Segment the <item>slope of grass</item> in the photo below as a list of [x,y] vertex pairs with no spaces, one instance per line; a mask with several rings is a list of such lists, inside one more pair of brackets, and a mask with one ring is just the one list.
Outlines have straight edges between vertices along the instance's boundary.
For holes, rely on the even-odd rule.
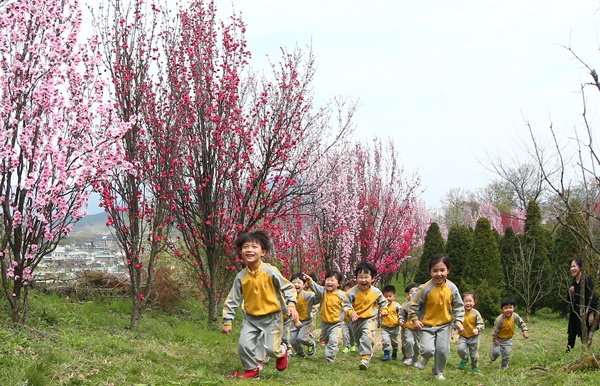
[[[1,307],[0,344],[0,385],[231,385],[242,384],[255,381],[228,379],[226,375],[241,368],[237,353],[238,319],[230,337],[208,329],[203,308],[196,303],[180,305],[191,312],[184,316],[170,315],[149,310],[145,313],[138,330],[128,331],[130,306],[127,300],[103,299],[83,302],[33,293],[30,309],[30,322],[26,327],[10,325],[7,317],[8,311],[5,305]],[[600,372],[590,371],[573,374],[561,372],[560,368],[584,355],[585,351],[579,343],[570,354],[565,354],[566,321],[553,315],[539,315],[529,321],[531,339],[525,341],[520,334],[515,334],[513,352],[509,370],[499,370],[499,361],[491,363],[489,359],[491,339],[489,328],[483,332],[480,353],[480,374],[472,374],[468,371],[456,369],[459,359],[456,353],[456,342],[452,342],[451,358],[445,373],[448,385],[580,385],[597,383],[600,379]],[[323,347],[319,346],[315,356],[303,359],[291,357],[288,370],[279,373],[270,362],[261,374],[260,385],[361,385],[392,384],[417,385],[440,384],[431,377],[430,366],[423,371],[403,365],[400,361],[381,362],[381,349],[376,352],[368,371],[358,371],[358,357],[357,353],[340,354],[334,363],[325,363]],[[600,345],[596,341],[592,351],[598,353]]]

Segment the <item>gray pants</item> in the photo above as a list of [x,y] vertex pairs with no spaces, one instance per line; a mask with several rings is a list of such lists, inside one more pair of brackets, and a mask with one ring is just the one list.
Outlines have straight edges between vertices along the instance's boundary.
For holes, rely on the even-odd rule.
[[358,345],[358,351],[361,358],[369,360],[373,352],[374,341],[375,331],[377,326],[377,322],[375,317],[371,318],[365,319],[359,319],[356,321],[351,323],[350,327],[353,334]]
[[290,342],[294,350],[298,354],[302,354],[304,351],[303,345],[308,346],[314,344],[314,339],[310,335],[310,330],[312,326],[312,319],[302,321],[302,325],[299,327],[291,327],[291,333]]
[[343,322],[342,325],[342,330],[343,346],[346,348],[350,349],[351,347],[352,346],[356,344],[354,339],[353,338],[350,328],[350,322]]
[[398,341],[399,327],[395,327],[391,328],[382,326],[381,328],[382,344],[382,348],[384,351],[388,351],[391,349],[398,349]]
[[[285,355],[282,344],[282,337],[283,317],[281,312],[278,312],[263,316],[255,316],[244,314],[238,345],[238,353],[245,370],[252,370],[257,368],[258,364],[256,360],[257,348],[259,344],[263,345],[266,355],[277,358],[281,357]],[[260,336],[264,333],[263,337]]]
[[471,367],[476,368],[478,363],[479,355],[478,356],[479,342],[479,335],[468,338],[459,335],[459,344],[457,350],[458,354],[462,361],[468,361],[469,356],[471,359]]
[[499,346],[492,343],[492,347],[491,360],[493,361],[501,355],[502,359],[501,366],[504,367],[508,366],[512,345],[512,337],[505,339],[500,339]]
[[338,341],[339,333],[341,329],[341,322],[333,324],[321,322],[321,335],[322,339],[326,342],[325,353],[325,357],[328,361],[333,362],[338,352]]
[[417,360],[416,355],[417,357],[420,350],[420,336],[418,330],[413,330],[405,327],[402,331],[402,342],[403,356],[406,358],[413,358],[413,363]]
[[434,361],[432,372],[434,375],[443,374],[450,352],[451,323],[442,326],[424,327],[420,330],[421,346],[421,354],[426,361],[433,357]]

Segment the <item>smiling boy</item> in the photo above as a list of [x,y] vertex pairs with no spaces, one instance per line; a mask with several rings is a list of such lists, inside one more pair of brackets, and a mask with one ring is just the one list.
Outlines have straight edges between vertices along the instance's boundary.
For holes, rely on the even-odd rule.
[[359,370],[367,370],[373,353],[374,345],[373,341],[378,320],[381,313],[381,309],[387,305],[387,300],[379,289],[372,285],[377,273],[377,269],[373,264],[366,262],[362,262],[355,268],[355,274],[358,284],[349,290],[347,296],[345,309],[347,309],[351,322],[350,326],[352,333],[359,345],[359,354],[361,358],[359,366]]
[[529,338],[527,326],[520,316],[514,312],[515,306],[515,300],[511,298],[504,298],[501,302],[502,314],[496,318],[492,332],[493,343],[492,348],[491,360],[495,361],[498,356],[502,355],[501,369],[507,369],[512,346],[512,338],[514,334],[514,326],[517,325],[521,330],[525,339]]
[[288,361],[287,346],[282,343],[283,323],[283,312],[287,313],[292,320],[298,320],[298,314],[295,307],[296,303],[296,292],[294,287],[276,268],[262,260],[271,250],[272,243],[268,235],[265,231],[246,232],[235,241],[236,249],[246,263],[246,268],[237,274],[230,292],[225,301],[223,311],[224,322],[221,332],[230,335],[236,308],[244,303],[244,316],[238,344],[238,352],[245,371],[241,374],[234,372],[233,377],[242,378],[260,378],[255,352],[260,340],[261,334],[264,334],[264,345],[268,356],[276,358],[276,369],[283,372],[287,367]]

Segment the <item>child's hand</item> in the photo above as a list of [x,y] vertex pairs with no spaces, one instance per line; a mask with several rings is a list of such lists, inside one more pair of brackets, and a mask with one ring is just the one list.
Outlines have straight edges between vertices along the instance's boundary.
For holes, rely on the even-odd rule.
[[416,318],[413,322],[413,326],[414,326],[416,330],[418,330],[422,329],[423,325],[422,321],[421,321],[417,319]]
[[475,336],[479,334],[479,331],[476,327],[475,329],[474,327],[473,332]]
[[354,322],[358,320],[358,314],[354,311],[353,311],[350,316],[350,319]]
[[224,325],[221,330],[221,333],[228,335],[230,335],[230,334],[232,330],[232,325]]
[[498,346],[500,342],[501,341],[497,338],[494,338],[493,341],[494,346]]
[[456,322],[455,325],[456,329],[458,332],[462,332],[464,329],[464,328],[461,322]]
[[308,276],[310,275],[304,274],[303,273],[304,281],[308,284],[313,281],[312,278],[313,277]]
[[523,333],[523,337],[526,339],[530,338],[529,337],[529,335],[527,331],[524,331]]
[[298,320],[299,318],[298,312],[294,306],[288,306],[288,316],[294,321]]

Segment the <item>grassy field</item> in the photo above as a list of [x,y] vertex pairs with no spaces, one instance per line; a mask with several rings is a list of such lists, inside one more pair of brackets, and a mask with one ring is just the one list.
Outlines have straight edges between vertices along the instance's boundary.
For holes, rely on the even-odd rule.
[[[400,361],[381,362],[381,349],[376,352],[368,371],[358,371],[359,358],[356,353],[340,354],[334,363],[325,363],[323,347],[318,346],[316,356],[304,358],[290,358],[289,369],[279,373],[270,362],[263,371],[259,381],[227,379],[226,374],[242,369],[237,354],[237,335],[239,331],[239,317],[230,337],[208,329],[202,306],[196,302],[180,305],[184,311],[179,315],[169,315],[154,311],[146,311],[137,331],[128,331],[130,302],[117,299],[98,299],[94,301],[76,301],[34,293],[31,300],[29,324],[25,327],[15,327],[8,322],[6,304],[0,308],[0,386],[31,385],[234,385],[247,383],[269,385],[377,385],[390,384],[417,385],[440,384],[431,376],[430,367],[423,371],[403,365]],[[526,342],[520,334],[515,334],[513,352],[509,370],[499,370],[499,360],[490,363],[490,329],[483,331],[480,352],[480,375],[455,368],[460,361],[456,353],[456,342],[452,343],[451,359],[445,373],[449,385],[583,385],[600,382],[600,372],[591,370],[574,373],[562,372],[561,368],[582,358],[586,353],[579,343],[570,354],[565,354],[566,321],[554,315],[541,314],[528,321],[531,337]],[[595,342],[592,352],[600,352],[600,344]]]

